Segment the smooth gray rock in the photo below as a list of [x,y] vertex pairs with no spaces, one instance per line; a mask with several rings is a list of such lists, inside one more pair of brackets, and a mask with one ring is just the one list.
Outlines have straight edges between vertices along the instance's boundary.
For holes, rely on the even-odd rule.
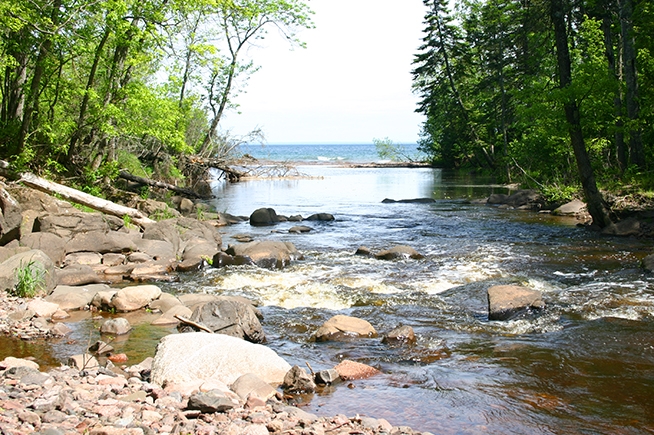
[[198,410],[203,413],[211,413],[224,412],[234,408],[235,406],[231,399],[219,390],[211,390],[207,392],[200,392],[190,395],[188,402],[187,409],[192,410]]
[[118,311],[121,312],[135,311],[145,307],[153,301],[159,298],[162,292],[158,286],[154,285],[139,285],[135,286],[131,286],[121,289],[112,297],[110,305]]
[[231,390],[239,396],[242,400],[246,400],[250,395],[254,395],[259,398],[265,401],[275,396],[277,392],[270,384],[264,381],[255,374],[253,373],[246,373],[238,378],[230,387]]
[[67,240],[53,233],[41,232],[37,233],[31,233],[25,236],[21,237],[20,243],[22,246],[26,246],[32,249],[37,249],[43,251],[54,263],[58,267],[63,264],[66,256],[65,247]]
[[308,221],[334,221],[335,219],[333,215],[328,213],[318,213],[310,216],[305,219]]
[[47,301],[59,304],[60,308],[63,310],[80,310],[91,304],[94,297],[98,292],[112,290],[107,284],[88,284],[90,285],[78,286],[70,286],[60,285],[56,287],[52,293],[45,298]]
[[120,335],[124,335],[129,333],[132,329],[132,327],[127,319],[123,318],[116,318],[114,319],[110,319],[106,321],[101,325],[100,330],[101,334]]

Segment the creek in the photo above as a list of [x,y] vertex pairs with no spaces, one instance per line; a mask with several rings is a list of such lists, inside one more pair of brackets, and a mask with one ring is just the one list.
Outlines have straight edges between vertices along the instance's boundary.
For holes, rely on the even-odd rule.
[[[304,410],[321,415],[367,415],[435,434],[558,434],[599,433],[642,434],[654,432],[654,281],[639,268],[640,260],[651,251],[651,240],[607,237],[577,226],[578,220],[528,211],[506,210],[469,201],[508,191],[483,179],[426,168],[354,168],[315,165],[298,168],[310,178],[244,181],[233,185],[216,182],[213,205],[217,210],[247,216],[258,207],[269,207],[286,216],[330,212],[336,219],[330,222],[302,222],[314,229],[308,234],[288,234],[293,221],[271,227],[252,227],[245,223],[222,228],[224,245],[238,243],[231,237],[238,234],[293,242],[305,258],[278,272],[249,267],[211,268],[182,276],[178,283],[160,283],[162,289],[173,293],[198,292],[245,296],[260,304],[268,345],[293,364],[320,370],[332,367],[345,358],[378,367],[384,374],[373,378],[325,388],[312,396],[299,398]],[[418,338],[415,345],[393,346],[382,343],[381,338],[322,343],[311,341],[311,334],[325,321],[337,313],[368,319],[381,335],[400,325],[412,325]],[[521,284],[542,291],[548,307],[541,313],[505,322],[488,321],[486,290],[494,284]],[[137,326],[128,339],[114,344],[135,363],[154,353],[157,340],[175,329],[151,327],[148,323],[155,314],[139,313],[129,320]],[[51,359],[60,360],[76,345],[81,346],[91,341],[100,321],[82,312],[68,323],[74,327],[73,335],[57,343],[45,343]],[[401,244],[410,245],[426,257],[422,260],[386,261],[353,255],[358,247],[367,246],[374,252]],[[382,203],[383,198],[403,199],[433,197],[434,203]]]

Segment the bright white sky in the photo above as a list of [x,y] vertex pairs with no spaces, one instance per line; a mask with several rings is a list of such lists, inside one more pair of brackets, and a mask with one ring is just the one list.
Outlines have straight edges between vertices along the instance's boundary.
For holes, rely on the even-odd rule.
[[302,31],[298,37],[308,45],[306,49],[291,49],[274,28],[270,29],[267,38],[248,50],[248,54],[260,68],[248,81],[245,92],[237,96],[240,114],[233,110],[226,114],[221,122],[222,130],[228,130],[234,135],[243,135],[256,128],[262,128],[268,144],[283,143],[372,143],[373,138],[388,138],[397,143],[412,143],[417,141],[423,117],[415,112],[417,99],[411,90],[412,79],[411,75],[412,61],[421,42],[425,8],[421,0],[310,0],[306,3],[313,9],[316,28]]

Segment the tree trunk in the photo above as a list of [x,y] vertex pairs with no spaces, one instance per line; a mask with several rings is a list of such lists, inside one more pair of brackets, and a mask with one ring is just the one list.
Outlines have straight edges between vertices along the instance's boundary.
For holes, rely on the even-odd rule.
[[616,155],[620,172],[623,173],[628,165],[628,160],[626,146],[624,138],[622,115],[623,96],[620,84],[622,80],[621,73],[617,63],[613,43],[613,36],[611,30],[611,12],[608,5],[604,5],[606,9],[603,11],[602,26],[604,37],[604,41],[610,76],[616,81],[616,93],[614,97],[614,106],[616,121],[615,123],[616,131],[614,135]]
[[155,222],[138,210],[111,202],[63,185],[49,181],[30,173],[22,173],[20,180],[23,184],[50,194],[55,194],[73,202],[84,205],[96,210],[122,218],[128,215],[132,222],[142,226]]
[[[570,137],[575,156],[584,194],[589,212],[593,219],[593,223],[602,228],[609,227],[613,225],[601,194],[597,187],[591,163],[587,151],[582,131],[579,107],[573,96],[564,105],[565,113]],[[561,88],[569,87],[572,83],[571,64],[564,12],[563,0],[551,0],[550,8],[550,15],[554,26],[559,82]]]
[[[32,128],[33,115],[38,112],[41,83],[46,67],[46,61],[53,43],[53,35],[47,35],[40,45],[39,52],[35,64],[35,68],[26,102],[25,109],[20,130],[18,144],[18,151],[22,152],[26,140]],[[52,10],[50,19],[54,29],[59,21],[59,16],[62,0],[55,0]]]
[[619,0],[620,20],[623,51],[624,73],[626,85],[626,103],[627,115],[631,123],[629,130],[629,152],[630,162],[642,169],[645,165],[644,155],[639,118],[638,90],[635,42],[633,19],[633,4],[632,0]]
[[146,178],[136,176],[129,173],[125,171],[120,171],[119,177],[127,180],[142,184],[165,189],[173,191],[189,197],[197,198],[201,198],[201,196],[194,192],[188,189],[182,188],[166,183]]

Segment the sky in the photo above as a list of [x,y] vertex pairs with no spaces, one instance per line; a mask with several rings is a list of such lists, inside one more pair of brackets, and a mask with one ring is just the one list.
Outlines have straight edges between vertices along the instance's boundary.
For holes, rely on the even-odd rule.
[[307,48],[293,48],[272,28],[263,41],[257,41],[257,46],[248,48],[247,55],[261,68],[248,79],[244,92],[237,96],[238,111],[232,110],[221,120],[222,130],[228,130],[233,136],[241,136],[256,128],[262,129],[267,144],[356,143],[371,143],[376,138],[387,138],[396,143],[415,143],[418,139],[423,116],[414,112],[418,100],[411,90],[412,79],[411,74],[413,57],[421,43],[424,13],[422,0],[310,0],[305,1],[315,13],[312,17],[317,28],[304,30],[297,35],[307,44]]

